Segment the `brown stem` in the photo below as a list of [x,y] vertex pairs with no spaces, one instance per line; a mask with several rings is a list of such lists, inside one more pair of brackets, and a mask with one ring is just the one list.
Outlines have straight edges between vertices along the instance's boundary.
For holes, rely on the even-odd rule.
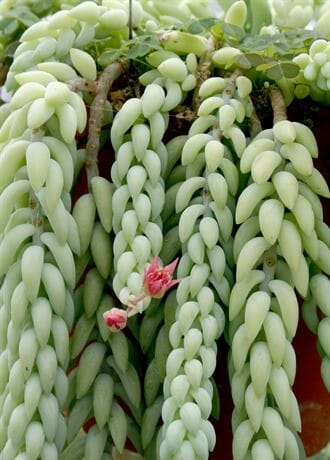
[[240,68],[236,68],[232,73],[229,78],[228,83],[226,87],[223,92],[223,97],[228,101],[231,99],[235,91],[236,87],[236,79],[240,76],[242,75],[242,71]]
[[5,63],[4,59],[1,59],[0,62],[0,86],[3,86],[5,83],[7,75],[9,69],[9,65]]
[[252,138],[253,138],[262,131],[262,124],[256,112],[254,105],[253,106],[253,110],[249,120],[249,130],[251,137]]
[[199,94],[199,90],[202,83],[210,77],[211,73],[212,60],[211,57],[214,50],[214,41],[211,37],[208,42],[208,49],[206,53],[202,56],[200,60],[199,67],[196,77],[197,77],[197,85],[194,90],[193,97],[193,106],[194,112],[197,112],[201,102]]
[[107,99],[108,93],[113,83],[126,69],[126,62],[122,61],[109,64],[102,73],[96,85],[96,95],[91,105],[88,129],[88,138],[86,146],[86,165],[88,184],[89,185],[92,178],[99,174],[97,162],[100,142],[100,136],[104,111],[104,107]]
[[271,85],[268,90],[270,100],[273,112],[273,124],[275,124],[280,121],[282,120],[286,120],[287,118],[286,105],[281,91],[277,86]]
[[277,260],[276,245],[273,245],[272,247],[267,250],[264,254],[263,259],[263,270],[265,274],[265,278],[261,284],[260,285],[260,290],[267,292],[269,292],[270,291],[268,285],[269,282],[274,278],[276,267]]
[[[41,236],[44,231],[44,225],[45,213],[35,191],[30,186],[29,201],[29,206],[31,214],[31,222],[35,227],[35,231],[33,235],[32,240],[33,244],[36,245],[43,246],[43,243],[41,241]],[[30,142],[41,142],[45,134],[45,130],[42,128],[38,128],[40,129],[33,130],[30,137]]]
[[75,92],[82,91],[82,92],[86,91],[92,95],[96,93],[97,89],[97,83],[93,81],[89,81],[84,78],[80,77],[78,77],[71,80],[67,81],[67,84],[71,90]]

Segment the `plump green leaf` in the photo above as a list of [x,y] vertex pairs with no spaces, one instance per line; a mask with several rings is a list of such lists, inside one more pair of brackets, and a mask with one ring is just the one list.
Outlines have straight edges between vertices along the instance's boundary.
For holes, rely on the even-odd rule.
[[252,53],[246,53],[239,56],[238,55],[237,62],[238,66],[244,69],[250,69],[254,67],[256,67],[264,63],[265,62],[265,58],[260,54],[254,53],[250,52]]
[[114,62],[119,59],[122,55],[122,50],[118,50],[114,49],[115,50],[107,51],[106,51],[100,55],[97,59],[97,60],[100,65],[105,67],[111,63]]
[[227,23],[223,23],[222,25],[222,29],[223,33],[227,36],[235,39],[239,42],[240,41],[245,37],[245,33],[244,29],[236,25]]
[[217,19],[215,18],[209,17],[211,18],[204,18],[192,21],[187,27],[187,31],[192,34],[199,34],[205,31],[205,30],[209,30],[217,21]]
[[300,70],[298,65],[292,62],[281,62],[283,63],[279,63],[271,65],[267,68],[265,70],[265,74],[267,78],[274,80],[279,80],[282,78],[293,78],[297,76]]

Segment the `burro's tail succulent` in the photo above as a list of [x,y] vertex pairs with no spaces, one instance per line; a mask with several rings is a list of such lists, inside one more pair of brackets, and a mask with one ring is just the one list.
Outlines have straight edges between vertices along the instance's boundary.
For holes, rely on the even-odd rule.
[[[216,367],[229,374],[232,402],[233,460],[301,459],[301,415],[293,388],[296,372],[296,354],[293,341],[301,318],[317,336],[323,382],[330,389],[329,307],[330,239],[321,201],[330,197],[327,181],[314,164],[320,149],[312,129],[303,121],[287,116],[287,101],[293,104],[309,96],[314,104],[326,104],[329,96],[328,37],[299,31],[315,12],[312,2],[273,2],[272,12],[267,2],[219,1],[223,11],[216,17],[207,2],[181,0],[177,2],[107,0],[60,3],[41,20],[31,13],[18,38],[14,17],[27,10],[1,1],[0,44],[8,100],[0,105],[0,460],[34,460],[123,459],[132,456],[148,460],[211,459],[219,437],[214,420],[221,415]],[[218,341],[227,343],[229,357],[218,356]],[[298,13],[303,15],[303,23],[297,23]]]

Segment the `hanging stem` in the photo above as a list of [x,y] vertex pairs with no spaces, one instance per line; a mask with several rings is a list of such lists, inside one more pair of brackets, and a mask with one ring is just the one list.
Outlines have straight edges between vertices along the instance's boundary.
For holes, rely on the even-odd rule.
[[199,90],[202,83],[210,77],[211,73],[212,61],[211,57],[215,47],[215,44],[213,38],[208,39],[208,49],[206,53],[201,57],[199,64],[199,68],[197,74],[197,85],[194,90],[193,97],[193,107],[195,112],[197,112],[201,102],[199,94]]
[[95,97],[91,106],[90,113],[88,131],[88,138],[86,146],[86,164],[88,184],[90,184],[90,180],[99,174],[97,163],[100,141],[100,135],[102,127],[102,123],[105,103],[107,99],[108,93],[113,83],[126,69],[126,62],[121,61],[119,62],[112,63],[105,68],[97,82],[96,93]]
[[253,111],[251,116],[249,120],[249,133],[250,131],[251,138],[253,138],[262,131],[262,124],[256,112],[255,107],[253,104]]
[[231,74],[229,79],[228,84],[224,90],[222,94],[222,95],[225,100],[225,102],[228,102],[232,97],[235,91],[236,87],[236,80],[242,73],[241,69],[237,68],[236,68],[232,74]]
[[40,238],[44,230],[42,210],[39,201],[34,192],[34,191],[31,190],[30,194],[29,203],[29,207],[31,211],[31,221],[32,223],[35,227],[35,231],[33,235],[33,243],[34,245],[43,246],[43,245]]
[[[273,125],[280,121],[287,119],[286,107],[284,99],[281,90],[276,86],[270,85],[268,89],[269,96],[271,104],[273,111]],[[263,262],[263,270],[265,274],[265,279],[260,285],[260,289],[269,292],[268,284],[270,280],[274,278],[276,268],[277,258],[276,245],[274,245],[265,252]]]
[[[44,246],[40,238],[44,230],[44,213],[40,202],[34,190],[30,186],[29,201],[29,206],[31,214],[31,222],[35,227],[35,231],[32,238],[33,245]],[[44,128],[40,128],[32,131],[30,138],[30,142],[41,142],[45,134]]]
[[260,290],[264,291],[269,292],[268,283],[274,278],[277,260],[276,245],[274,245],[269,249],[265,252],[263,260],[263,270],[265,274],[265,278],[261,284],[260,285]]
[[272,108],[273,112],[273,124],[277,124],[276,123],[282,120],[286,120],[287,116],[286,105],[281,91],[277,86],[271,85],[268,90],[269,95]]

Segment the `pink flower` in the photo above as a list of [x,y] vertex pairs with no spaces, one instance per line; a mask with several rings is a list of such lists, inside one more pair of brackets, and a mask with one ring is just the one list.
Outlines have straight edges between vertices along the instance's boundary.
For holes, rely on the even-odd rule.
[[111,309],[105,312],[104,311],[103,317],[107,326],[109,327],[112,332],[117,332],[125,327],[127,323],[127,311],[119,308],[111,308]]
[[177,265],[179,259],[177,258],[171,263],[163,268],[159,266],[158,256],[156,255],[153,259],[151,265],[147,268],[144,269],[144,274],[143,283],[145,294],[155,298],[161,298],[167,290],[168,290],[174,285],[181,281],[177,279],[173,281],[172,276]]
[[167,290],[168,290],[174,285],[180,282],[182,280],[178,279],[173,280],[173,273],[177,265],[179,259],[177,258],[171,263],[164,267],[160,267],[158,257],[157,254],[153,259],[149,267],[144,269],[143,286],[144,292],[139,296],[130,302],[134,305],[148,296],[155,298],[161,298]]

